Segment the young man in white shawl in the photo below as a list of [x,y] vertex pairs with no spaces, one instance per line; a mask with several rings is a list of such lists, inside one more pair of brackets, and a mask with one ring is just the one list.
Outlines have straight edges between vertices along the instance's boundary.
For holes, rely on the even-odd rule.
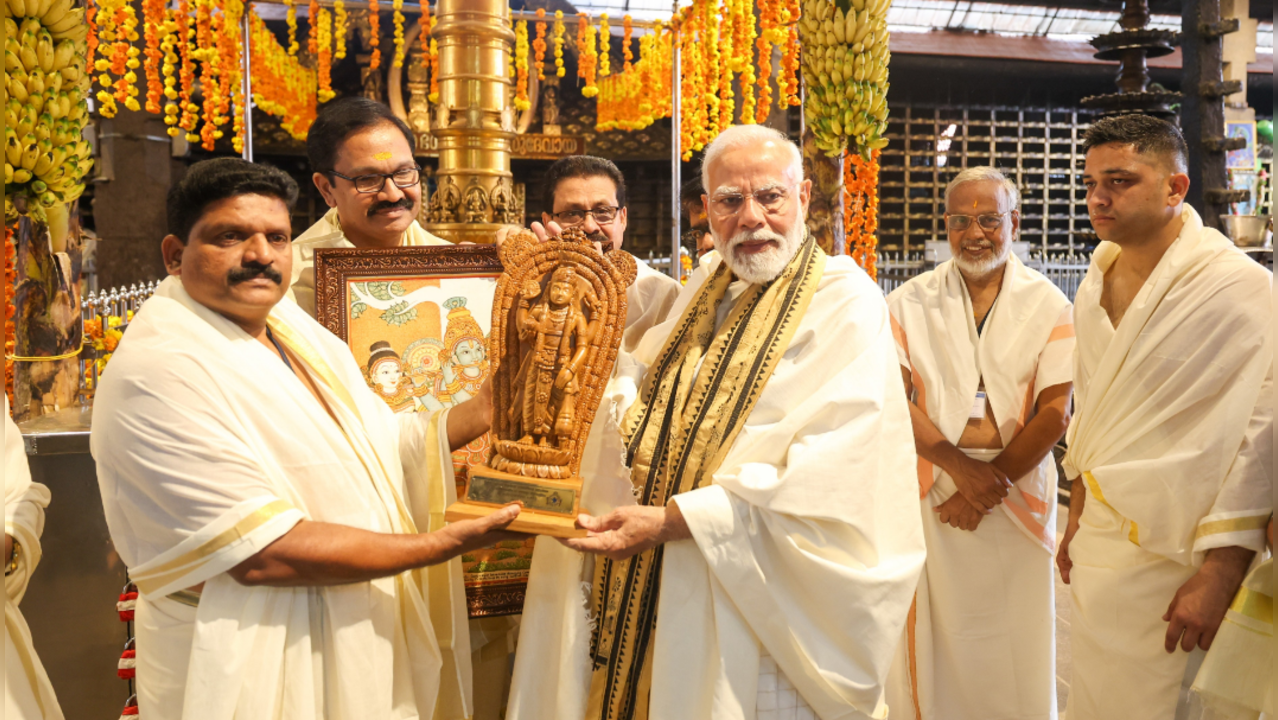
[[450,452],[487,430],[490,410],[474,400],[440,413],[394,413],[368,388],[347,346],[283,297],[290,273],[289,212],[297,186],[281,171],[230,157],[195,164],[168,196],[169,230],[161,246],[169,276],[133,320],[96,397],[91,444],[112,540],[140,593],[136,615],[138,700],[142,716],[196,720],[360,720],[367,718],[458,720],[472,716],[464,595],[457,555],[508,535],[500,531],[519,511],[512,505],[478,522],[443,525],[443,510],[455,495]]
[[414,137],[410,127],[384,104],[364,97],[347,97],[324,104],[307,134],[307,151],[315,185],[331,210],[292,242],[293,262],[288,294],[311,316],[315,316],[314,251],[320,248],[391,248],[451,244],[427,232],[417,221],[421,202],[420,170],[414,158]]
[[928,555],[902,646],[893,667],[889,702],[907,717],[922,720],[1055,719],[1056,713],[1054,578],[1056,468],[1051,449],[1064,433],[1068,421],[1073,333],[1070,302],[1045,276],[1024,266],[1011,250],[1020,223],[1017,189],[1002,173],[991,167],[973,167],[956,174],[945,190],[945,222],[953,258],[901,286],[888,297],[919,458],[919,494]]
[[1071,644],[1073,672],[1067,712],[1068,720],[1166,720],[1177,716],[1203,651],[1209,649],[1255,555],[1265,548],[1265,527],[1272,511],[1272,311],[1267,299],[1273,276],[1210,227],[1184,202],[1189,186],[1186,146],[1178,128],[1144,115],[1099,120],[1086,132],[1084,180],[1092,224],[1102,241],[1076,297],[1075,413],[1067,435],[1066,472],[1073,482],[1069,520],[1057,559],[1064,579],[1071,587]]
[[804,229],[810,191],[798,149],[777,131],[755,125],[728,128],[706,150],[703,175],[717,249],[681,293],[670,320],[645,334],[633,356],[623,353],[588,442],[582,468],[585,537],[564,543],[538,538],[526,599],[508,717],[512,720],[768,720],[778,718],[884,718],[883,684],[923,562],[923,540],[912,486],[915,456],[886,306],[879,288],[847,257],[827,258]]
[[4,483],[5,487],[5,666],[4,717],[9,720],[62,720],[63,716],[50,681],[35,651],[30,630],[18,606],[24,595],[31,577],[42,556],[40,539],[44,524],[44,510],[50,502],[50,493],[46,486],[32,481],[22,437],[11,417],[7,394],[4,401],[5,445]]

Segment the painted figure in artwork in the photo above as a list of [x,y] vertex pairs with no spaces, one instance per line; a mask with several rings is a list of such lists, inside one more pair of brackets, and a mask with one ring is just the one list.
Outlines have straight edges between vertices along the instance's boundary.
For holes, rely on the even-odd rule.
[[441,351],[441,399],[451,404],[465,401],[478,394],[480,386],[489,376],[489,365],[484,335],[478,323],[466,307],[466,298],[457,296],[445,302],[445,308],[449,311],[443,349]]
[[411,378],[405,375],[400,357],[387,341],[377,341],[371,345],[367,371],[369,385],[396,413],[418,411],[426,409],[419,398],[420,391],[415,387]]
[[559,447],[574,429],[576,395],[579,389],[577,378],[584,366],[590,342],[597,327],[590,299],[578,290],[576,271],[570,266],[561,266],[554,271],[544,292],[536,281],[529,281],[522,290],[516,317],[517,328],[521,341],[529,343],[533,348],[525,358],[521,372],[523,382],[511,413],[520,412],[520,444]]

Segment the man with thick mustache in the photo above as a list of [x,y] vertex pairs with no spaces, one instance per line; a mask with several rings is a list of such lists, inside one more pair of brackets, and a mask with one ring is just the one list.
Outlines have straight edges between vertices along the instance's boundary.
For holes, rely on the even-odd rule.
[[[1074,670],[1066,714],[1069,720],[1160,720],[1184,716],[1186,694],[1203,652],[1210,649],[1227,614],[1257,609],[1237,595],[1249,565],[1266,547],[1265,529],[1273,509],[1273,327],[1269,295],[1273,275],[1245,255],[1186,203],[1188,150],[1178,127],[1148,116],[1130,115],[1101,119],[1086,131],[1084,177],[1090,221],[1101,239],[1076,297],[1075,415],[1068,432],[1064,468],[1073,483],[1068,523],[1056,561],[1071,592],[1071,648]],[[1265,616],[1272,634],[1272,609]]]
[[416,220],[421,203],[420,171],[413,156],[414,138],[411,129],[383,103],[361,97],[348,97],[325,104],[307,135],[307,150],[315,185],[331,209],[318,222],[293,241],[293,266],[289,295],[311,316],[315,316],[314,251],[319,248],[388,248],[450,244],[424,230]]
[[519,513],[512,505],[485,519],[442,526],[442,510],[455,495],[450,453],[489,429],[488,406],[469,402],[439,413],[394,413],[367,385],[347,346],[290,302],[282,302],[291,270],[290,209],[298,191],[291,178],[277,170],[230,157],[194,164],[168,196],[169,231],[161,247],[169,276],[133,320],[97,393],[91,443],[111,538],[140,593],[136,613],[139,712],[148,717],[195,720],[363,720],[370,717],[457,720],[472,717],[465,602],[458,554],[511,536],[501,530]]
[[622,353],[592,431],[582,463],[585,537],[564,542],[538,537],[527,593],[508,716],[513,720],[745,720],[804,717],[885,718],[884,683],[923,563],[924,546],[913,482],[915,461],[910,425],[886,304],[878,287],[849,257],[827,258],[804,228],[810,193],[798,148],[776,130],[752,125],[727,128],[706,150],[702,174],[716,248],[680,295],[671,319],[646,333],[633,354]]
[[1056,717],[1054,577],[1056,466],[1050,450],[1065,432],[1070,398],[1073,324],[1069,300],[1045,276],[1024,266],[1011,251],[1020,222],[1017,187],[993,167],[972,167],[959,172],[945,189],[945,221],[953,258],[903,285],[888,298],[919,459],[919,494],[928,554],[916,604],[893,670],[888,702],[924,720],[1049,720]]

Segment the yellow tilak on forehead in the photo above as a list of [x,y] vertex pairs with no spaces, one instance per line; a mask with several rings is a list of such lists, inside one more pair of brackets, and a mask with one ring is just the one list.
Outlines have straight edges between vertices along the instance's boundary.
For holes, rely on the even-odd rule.
[[375,160],[382,161],[388,160],[392,157],[392,153],[388,152],[383,152],[375,155],[374,158]]
[[978,203],[977,200],[974,200],[973,205],[973,209],[976,209]]

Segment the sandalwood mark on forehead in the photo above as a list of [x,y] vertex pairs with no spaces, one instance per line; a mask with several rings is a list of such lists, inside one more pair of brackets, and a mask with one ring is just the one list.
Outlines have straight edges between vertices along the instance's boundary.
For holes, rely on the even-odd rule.
[[374,155],[374,159],[379,161],[383,161],[391,159],[393,153],[387,152],[381,152]]

